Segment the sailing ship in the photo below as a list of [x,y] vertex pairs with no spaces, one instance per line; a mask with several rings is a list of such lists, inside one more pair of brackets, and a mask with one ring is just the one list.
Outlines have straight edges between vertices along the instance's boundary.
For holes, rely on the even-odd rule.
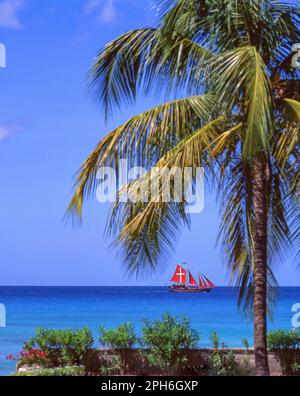
[[209,293],[212,289],[216,287],[206,276],[200,273],[198,274],[197,281],[193,276],[188,268],[184,268],[182,265],[177,265],[174,273],[170,281],[174,283],[170,287],[169,285],[169,290],[173,292],[202,292]]

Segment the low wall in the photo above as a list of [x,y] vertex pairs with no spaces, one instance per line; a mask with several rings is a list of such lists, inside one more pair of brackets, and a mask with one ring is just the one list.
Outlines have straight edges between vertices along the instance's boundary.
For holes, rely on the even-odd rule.
[[[142,350],[129,349],[121,351],[121,356],[127,365],[126,371],[118,374],[127,374],[148,376],[167,375],[165,371],[150,367],[146,359],[141,356]],[[192,349],[186,351],[187,361],[183,370],[171,372],[174,375],[207,375],[206,369],[209,368],[210,357],[214,349]],[[89,357],[85,364],[89,375],[93,375],[100,374],[100,369],[106,368],[109,370],[114,366],[117,353],[113,350],[103,349],[91,349]],[[253,350],[235,349],[220,349],[219,352],[225,354],[231,351],[234,353],[237,363],[241,366],[247,367],[254,376],[255,363]],[[276,358],[274,353],[270,352],[268,354],[270,374],[274,376],[278,376],[283,374],[280,364]],[[40,367],[32,368],[24,366],[17,369],[17,371],[31,371]],[[108,375],[110,371],[102,371],[103,375]],[[111,375],[118,373],[110,372]]]
[[[185,375],[189,375],[196,374],[201,368],[209,367],[209,359],[214,349],[192,349],[186,351],[187,357],[186,368],[174,374]],[[128,364],[128,371],[137,375],[158,375],[162,373],[158,370],[150,367],[147,363],[146,359],[141,358],[141,353],[137,350],[126,350],[122,352],[124,358]],[[246,362],[253,371],[255,366],[254,355],[254,350],[234,349],[222,349],[218,351],[225,354],[231,351],[235,354],[236,361],[240,364]],[[93,365],[105,367],[110,365],[116,352],[112,350],[98,350]],[[271,375],[277,376],[278,375],[282,375],[282,370],[273,352],[269,352],[268,355],[270,371]]]

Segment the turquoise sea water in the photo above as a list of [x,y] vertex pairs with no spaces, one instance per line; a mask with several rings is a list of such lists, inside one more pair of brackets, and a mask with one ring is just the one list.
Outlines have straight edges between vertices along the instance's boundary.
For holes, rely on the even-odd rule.
[[[141,319],[145,317],[152,318],[157,318],[167,311],[173,314],[185,314],[189,316],[193,327],[199,330],[201,334],[200,346],[206,347],[210,345],[209,338],[211,331],[216,331],[227,345],[233,347],[241,347],[241,339],[246,338],[252,344],[252,325],[237,308],[236,299],[237,289],[227,287],[220,287],[207,294],[198,293],[184,294],[170,293],[166,287],[0,287],[0,303],[5,304],[7,313],[7,328],[0,328],[0,375],[6,375],[14,370],[14,362],[6,361],[6,355],[10,353],[18,353],[22,347],[22,343],[33,335],[36,327],[42,326],[54,328],[77,327],[87,326],[92,329],[96,338],[99,325],[113,327],[125,321],[134,321],[138,332],[141,326]],[[292,310],[292,305],[300,302],[300,287],[280,287],[274,312],[273,322],[269,323],[269,328],[291,328]]]

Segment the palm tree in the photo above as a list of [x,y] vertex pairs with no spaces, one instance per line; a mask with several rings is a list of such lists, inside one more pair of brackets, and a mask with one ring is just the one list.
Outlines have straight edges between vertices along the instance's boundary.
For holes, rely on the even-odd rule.
[[[273,262],[283,257],[284,249],[291,244],[296,231],[295,223],[296,187],[292,187],[291,172],[299,172],[299,70],[291,67],[292,45],[299,42],[299,8],[287,3],[270,0],[225,0],[220,7],[220,0],[160,0],[159,4],[160,20],[159,27],[133,30],[125,33],[110,43],[100,52],[90,73],[91,82],[105,108],[106,116],[110,116],[122,103],[132,104],[140,93],[159,95],[164,92],[167,102],[134,117],[104,137],[81,167],[75,183],[75,193],[68,209],[81,217],[83,200],[95,190],[97,169],[101,166],[109,164],[118,170],[120,158],[128,158],[129,164],[138,164],[147,168],[149,173],[126,186],[136,195],[145,181],[159,177],[150,170],[154,167],[195,167],[205,166],[206,178],[219,194],[221,220],[219,237],[227,264],[231,283],[240,286],[239,302],[254,310],[254,344],[257,375],[269,375],[266,339],[267,300],[271,298],[270,289],[277,284],[272,271]],[[190,218],[185,210],[186,202],[162,202],[160,188],[157,199],[146,202],[122,202],[117,198],[108,222],[108,232],[117,235],[116,244],[121,246],[129,271],[136,274],[155,270],[157,266],[166,263],[169,252],[173,251],[178,231],[182,225],[189,225]]]

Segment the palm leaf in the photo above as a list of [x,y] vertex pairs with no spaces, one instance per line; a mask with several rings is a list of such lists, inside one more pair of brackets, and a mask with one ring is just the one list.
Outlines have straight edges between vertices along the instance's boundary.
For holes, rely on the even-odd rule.
[[128,159],[128,166],[135,165],[150,167],[155,163],[174,146],[185,137],[193,133],[193,130],[200,127],[206,120],[210,118],[210,108],[212,108],[213,96],[198,96],[177,100],[160,105],[132,118],[124,124],[111,132],[101,141],[82,165],[75,181],[75,192],[67,211],[81,216],[83,200],[94,192],[97,181],[97,172],[101,166],[113,166],[118,173],[118,162],[121,158]]
[[[286,248],[300,240],[298,223],[300,180],[299,123],[299,96],[296,88],[282,96],[278,87],[283,80],[285,87],[291,87],[292,79],[299,78],[299,70],[290,68],[291,46],[300,40],[299,33],[300,10],[296,5],[275,0],[226,0],[220,8],[220,0],[159,0],[161,20],[157,29],[139,29],[123,34],[101,51],[90,74],[91,83],[109,116],[115,107],[133,103],[139,93],[165,94],[168,98],[179,94],[188,98],[168,102],[131,119],[107,135],[98,145],[81,167],[75,185],[76,192],[68,209],[81,215],[83,200],[93,192],[97,181],[97,171],[103,165],[111,165],[118,171],[120,158],[128,158],[130,165],[143,165],[148,172],[145,176],[131,182],[128,186],[132,195],[138,197],[141,186],[149,179],[156,182],[160,176],[152,172],[151,168],[190,167],[206,166],[206,176],[220,194],[221,220],[219,238],[226,260],[230,281],[240,287],[240,302],[251,308],[253,292],[253,197],[251,164],[254,157],[263,152],[268,161],[270,175],[266,175],[268,211],[268,284],[271,289],[277,283],[272,268],[277,259],[284,259]],[[181,226],[190,224],[185,211],[185,202],[162,202],[159,188],[156,202],[120,202],[120,191],[107,226],[108,231],[117,236],[116,244],[122,247],[128,270],[137,274],[155,270],[169,258]]]
[[[160,266],[165,265],[176,243],[178,233],[182,225],[189,225],[189,217],[185,210],[187,203],[183,194],[179,203],[174,200],[173,188],[171,184],[171,202],[164,202],[163,197],[165,186],[161,182],[162,174],[159,170],[172,169],[181,169],[201,167],[207,158],[207,148],[220,132],[224,124],[224,117],[221,117],[205,125],[183,140],[158,161],[148,174],[122,187],[119,193],[107,225],[107,234],[112,235],[118,235],[114,246],[120,245],[123,253],[123,258],[130,272],[141,273],[143,267],[147,270],[154,270]],[[133,201],[122,202],[120,198],[124,193],[129,193],[130,197],[137,197]],[[146,202],[139,200],[142,189],[148,194]],[[148,196],[149,185],[159,186],[152,195]]]
[[119,107],[121,103],[124,99],[130,104],[134,103],[137,91],[138,83],[144,74],[148,74],[149,79],[154,69],[154,65],[147,62],[147,58],[156,44],[158,39],[158,30],[150,28],[133,30],[123,34],[118,38],[107,45],[98,55],[94,64],[89,74],[91,88],[95,88],[98,100],[102,101],[105,107],[105,111],[106,117],[111,114],[115,106]]
[[266,67],[255,47],[242,47],[237,49],[226,52],[218,57],[212,65],[215,80],[214,93],[218,97],[223,109],[234,109],[235,115],[237,120],[243,120],[245,127],[244,129],[245,133],[243,140],[243,158],[254,157],[260,149],[266,149],[269,139],[269,135],[272,128],[272,97],[270,80],[267,73]]
[[285,99],[285,103],[287,103],[292,110],[294,114],[295,120],[296,122],[300,122],[300,102],[292,99]]
[[146,28],[129,31],[107,45],[99,54],[89,74],[90,86],[94,89],[98,99],[104,104],[106,117],[113,113],[114,108],[126,103],[130,105],[134,104],[139,89],[149,93],[149,89],[156,89],[156,93],[161,93],[162,85],[170,87],[165,91],[169,93],[174,86],[183,87],[186,83],[199,95],[200,78],[200,66],[212,56],[209,51],[195,43],[188,37],[177,35],[167,40],[158,29]]

